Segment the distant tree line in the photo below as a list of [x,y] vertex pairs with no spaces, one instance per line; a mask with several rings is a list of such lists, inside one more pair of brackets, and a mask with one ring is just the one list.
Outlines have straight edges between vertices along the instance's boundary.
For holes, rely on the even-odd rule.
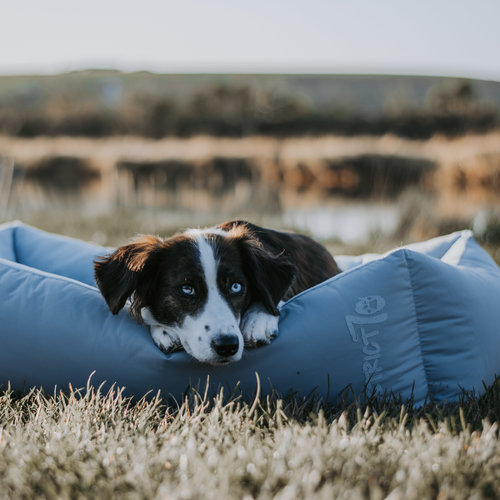
[[500,119],[497,112],[476,102],[473,90],[469,83],[460,81],[452,87],[437,90],[430,95],[426,106],[420,109],[404,109],[372,116],[346,111],[341,108],[320,110],[314,109],[301,99],[269,92],[254,93],[250,87],[231,87],[217,86],[196,94],[182,102],[163,96],[134,95],[116,107],[108,107],[91,103],[84,104],[68,101],[56,103],[48,102],[42,107],[26,107],[21,110],[15,106],[4,105],[0,107],[0,133],[19,137],[52,136],[60,135],[98,137],[117,135],[137,135],[157,139],[170,136],[185,137],[201,134],[217,136],[238,137],[257,134],[279,136],[334,134],[349,136],[364,134],[381,135],[388,133],[415,139],[426,139],[438,133],[448,136],[455,136],[468,133],[483,133],[500,126]]

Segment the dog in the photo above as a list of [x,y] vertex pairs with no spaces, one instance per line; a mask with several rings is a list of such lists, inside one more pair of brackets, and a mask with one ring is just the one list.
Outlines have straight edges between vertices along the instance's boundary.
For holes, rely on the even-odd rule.
[[127,306],[132,317],[149,326],[152,339],[163,352],[169,353],[182,348],[200,362],[217,365],[238,361],[242,356],[244,345],[255,346],[268,343],[278,334],[279,303],[341,272],[335,261],[325,248],[305,235],[263,228],[245,221],[235,220],[207,229],[192,229],[165,239],[152,236],[143,236],[94,261],[96,282],[111,312],[115,314]]

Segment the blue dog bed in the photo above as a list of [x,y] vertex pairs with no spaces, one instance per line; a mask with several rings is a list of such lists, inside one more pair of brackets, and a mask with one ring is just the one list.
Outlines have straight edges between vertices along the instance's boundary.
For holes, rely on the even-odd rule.
[[200,364],[183,352],[165,355],[153,344],[146,327],[137,324],[123,311],[116,316],[111,314],[94,283],[92,262],[95,256],[106,253],[107,249],[65,237],[54,235],[17,223],[0,226],[0,384],[10,383],[14,390],[23,390],[36,386],[51,391],[56,387],[84,387],[93,370],[92,384],[96,386],[105,381],[126,387],[126,394],[141,396],[151,389],[179,398],[190,385],[203,387],[209,374],[212,388],[223,386],[232,390],[239,381],[244,395],[253,395],[256,385],[255,371],[259,373],[264,394],[274,389],[283,395],[291,389],[301,396],[313,392],[332,401],[348,385],[356,394],[363,391],[392,392],[407,397],[412,395],[418,405],[430,394],[437,400],[456,401],[462,388],[480,393],[500,372],[500,270],[491,258],[477,244],[467,230],[390,252],[382,256],[337,257],[343,273],[293,298],[284,305],[281,314],[279,337],[267,346],[245,351],[242,361],[229,366],[215,367]]

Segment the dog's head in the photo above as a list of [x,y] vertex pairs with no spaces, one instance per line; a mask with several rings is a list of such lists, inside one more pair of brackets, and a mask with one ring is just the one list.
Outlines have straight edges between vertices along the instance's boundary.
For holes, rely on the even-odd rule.
[[[144,236],[95,261],[95,273],[96,281],[112,313],[116,314],[124,307],[127,300],[131,299],[130,313],[135,317],[157,327],[159,332],[152,337],[160,348],[166,347],[172,337],[176,338],[187,352],[199,361],[215,364],[237,361],[242,357],[243,339],[239,326],[241,317],[251,304],[259,301],[271,314],[278,315],[276,306],[294,281],[296,268],[284,255],[273,255],[266,251],[246,226],[238,225],[226,231],[218,228],[199,231],[192,230],[164,240],[150,236]],[[162,331],[166,337],[162,344]]]

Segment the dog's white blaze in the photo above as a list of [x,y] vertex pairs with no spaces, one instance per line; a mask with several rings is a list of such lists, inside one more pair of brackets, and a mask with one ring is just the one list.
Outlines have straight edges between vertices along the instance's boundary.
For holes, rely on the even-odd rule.
[[208,233],[215,234],[211,231],[192,230],[188,232],[193,238],[199,250],[200,262],[204,274],[204,278],[207,289],[207,300],[201,312],[195,316],[186,316],[180,326],[159,324],[147,308],[142,309],[141,314],[144,321],[150,328],[152,338],[158,346],[168,349],[180,343],[188,353],[200,361],[209,363],[220,361],[219,357],[212,348],[211,344],[213,339],[222,334],[235,334],[239,340],[239,350],[227,361],[237,361],[241,358],[244,346],[243,336],[239,326],[240,318],[235,316],[228,303],[222,296],[218,287],[217,280],[218,261],[215,257],[213,248],[204,236]]
[[217,271],[218,263],[215,257],[212,247],[201,233],[196,239],[196,241],[200,255],[200,261],[204,274],[209,297],[210,297],[210,292],[216,291],[218,295],[217,278]]
[[197,229],[188,229],[185,233],[196,239],[198,239],[203,236],[207,234],[214,234],[225,237],[228,236],[228,231],[221,228],[213,227],[209,227],[211,228]]
[[218,356],[214,351],[211,345],[213,339],[222,334],[235,334],[239,340],[239,348],[236,354],[231,357],[231,361],[236,361],[240,359],[243,351],[243,338],[239,326],[239,319],[234,314],[226,300],[221,295],[217,282],[217,275],[218,263],[212,247],[201,232],[196,235],[196,242],[199,252],[201,266],[203,270],[207,292],[207,299],[203,311],[196,316],[187,316],[184,320],[181,328],[175,330],[187,352],[199,360],[208,362],[217,360]]

